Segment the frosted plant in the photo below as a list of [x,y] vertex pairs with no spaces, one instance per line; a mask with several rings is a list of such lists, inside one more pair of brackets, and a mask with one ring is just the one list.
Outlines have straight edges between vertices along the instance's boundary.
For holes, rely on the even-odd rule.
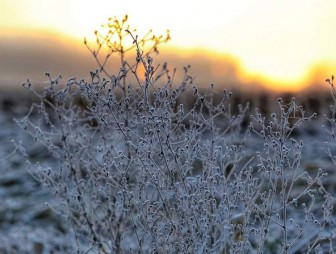
[[[336,166],[336,158],[335,154],[336,154],[335,148],[336,148],[335,144],[336,138],[335,131],[336,133],[336,91],[334,85],[334,77],[332,74],[331,79],[326,79],[326,82],[329,86],[333,104],[329,106],[329,114],[325,115],[326,125],[321,126],[330,135],[331,139],[325,142],[326,151],[334,167]],[[328,193],[325,203],[322,207],[324,217],[326,222],[328,226],[328,232],[326,237],[329,239],[330,245],[330,252],[333,253],[335,246],[334,240],[336,233],[336,223],[334,211],[334,207],[336,203],[336,199],[335,195],[332,190],[334,190],[334,179],[330,179],[328,191],[324,187],[324,191]]]
[[[333,105],[330,105],[329,111],[329,115],[325,115],[328,124],[327,129],[324,125],[323,127],[329,134],[333,140],[336,140],[336,91],[334,85],[334,76],[332,76],[331,79],[326,79],[326,81],[330,88],[330,93],[332,97],[333,103]],[[330,144],[327,142],[325,142],[328,154],[334,165],[336,165],[336,158],[334,154],[335,154],[335,146],[334,144]]]
[[[251,117],[255,123],[250,125],[251,130],[264,140],[264,149],[256,154],[259,162],[257,166],[260,176],[263,182],[262,187],[254,204],[257,208],[256,214],[257,230],[254,231],[258,247],[262,251],[266,245],[276,245],[272,248],[278,253],[293,253],[293,250],[303,250],[305,247],[307,252],[313,250],[321,239],[320,233],[324,231],[326,223],[317,219],[321,216],[319,207],[323,204],[316,204],[316,199],[323,199],[328,194],[323,187],[322,180],[325,175],[320,168],[314,177],[303,169],[301,163],[302,157],[303,141],[297,141],[291,134],[306,121],[311,121],[317,114],[307,117],[302,107],[297,105],[294,98],[286,104],[280,98],[278,101],[280,111],[278,115],[273,112],[268,120],[260,114],[257,109],[256,116]],[[270,242],[270,236],[275,236],[278,242]],[[307,232],[313,233],[307,236]]]
[[[135,63],[124,62],[122,46],[115,47],[121,50],[121,71],[116,75],[101,77],[106,65],[100,63],[100,70],[91,73],[91,81],[71,79],[63,86],[60,77],[54,79],[47,73],[51,85],[38,92],[28,80],[24,85],[37,96],[39,103],[33,104],[29,114],[18,123],[48,149],[59,165],[46,167],[28,163],[32,175],[53,191],[60,204],[54,208],[64,214],[74,231],[79,251],[92,248],[106,253],[135,252],[195,252],[212,251],[219,252],[229,247],[246,250],[248,245],[230,246],[230,241],[235,241],[234,226],[230,221],[243,206],[243,201],[238,198],[233,187],[236,183],[245,188],[243,183],[249,180],[248,173],[237,172],[238,176],[233,176],[243,157],[245,132],[242,128],[246,108],[241,107],[237,116],[232,115],[230,108],[230,94],[224,92],[219,100],[215,102],[213,85],[203,92],[194,87],[186,66],[184,77],[180,84],[176,83],[164,64],[160,69],[154,66],[154,59],[148,54],[143,54],[139,44],[143,43],[128,30],[124,32],[131,37],[136,51]],[[194,104],[188,109],[181,101],[183,95],[193,98]],[[140,64],[145,68],[144,82],[137,75],[137,69]],[[125,83],[130,75],[135,75],[136,85]],[[118,21],[114,21],[108,27],[117,28],[116,33],[121,33]],[[154,36],[155,48],[159,42]]]
[[[37,98],[26,117],[18,121],[21,127],[46,148],[54,159],[49,165],[36,164],[29,160],[29,150],[20,145],[18,149],[26,156],[28,169],[35,178],[52,191],[59,202],[51,205],[56,212],[64,216],[69,223],[74,236],[74,243],[78,253],[270,253],[288,253],[318,251],[326,229],[330,223],[333,200],[323,186],[324,173],[320,171],[310,176],[301,166],[303,143],[292,136],[293,131],[312,118],[306,116],[303,108],[298,106],[294,99],[287,104],[279,100],[279,113],[266,118],[258,112],[251,119],[253,123],[247,128],[249,105],[232,105],[230,92],[217,92],[212,84],[206,89],[196,88],[189,73],[189,66],[184,68],[184,75],[180,83],[174,79],[175,71],[171,73],[167,65],[156,66],[152,53],[157,51],[158,45],[168,40],[170,36],[146,36],[140,40],[129,27],[126,16],[122,21],[110,19],[105,27],[108,34],[102,35],[97,31],[97,49],[93,49],[85,42],[97,61],[99,69],[91,74],[91,79],[87,81],[74,78],[63,84],[60,77],[54,78],[47,72],[50,85],[41,89],[33,87],[29,80],[24,84]],[[110,57],[116,53],[119,57],[120,69],[114,74],[109,71]],[[131,50],[135,51],[135,58],[131,63],[125,55]],[[109,51],[104,58],[100,54],[104,46]],[[139,67],[144,68],[144,77],[139,76]],[[124,41],[130,41],[132,45],[124,46]],[[142,48],[151,43],[147,50]]]

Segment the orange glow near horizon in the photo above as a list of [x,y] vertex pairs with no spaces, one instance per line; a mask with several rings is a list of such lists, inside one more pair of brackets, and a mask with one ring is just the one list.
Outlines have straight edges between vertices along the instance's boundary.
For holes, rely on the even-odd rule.
[[[317,81],[317,68],[322,82],[336,70],[336,45],[333,41],[334,35],[333,26],[336,22],[336,16],[333,12],[336,8],[336,0],[299,0],[295,1],[287,0],[277,2],[264,0],[248,0],[242,1],[216,0],[192,2],[172,0],[159,6],[155,0],[136,1],[126,4],[114,4],[109,0],[97,0],[93,2],[84,0],[61,0],[57,1],[39,0],[20,0],[16,1],[0,0],[0,37],[10,37],[22,35],[39,36],[38,32],[52,36],[61,43],[70,44],[74,47],[82,48],[83,38],[92,36],[94,30],[98,29],[111,16],[122,18],[125,14],[129,14],[129,23],[131,27],[136,28],[139,34],[145,34],[150,28],[157,34],[164,34],[167,28],[171,31],[172,40],[167,48],[174,49],[176,54],[188,56],[203,54],[213,58],[212,67],[208,70],[219,79],[224,75],[228,75],[236,81],[250,80],[256,83],[267,84],[269,89],[275,91],[287,91],[296,92],[304,88],[307,84]],[[232,68],[222,69],[220,64],[223,57],[232,62]],[[226,81],[231,82],[229,77]]]

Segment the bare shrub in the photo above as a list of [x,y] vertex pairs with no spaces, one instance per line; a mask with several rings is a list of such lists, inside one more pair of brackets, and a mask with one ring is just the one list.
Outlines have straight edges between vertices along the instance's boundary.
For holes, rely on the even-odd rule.
[[[202,91],[195,86],[186,66],[184,78],[180,82],[176,81],[166,65],[156,66],[151,54],[157,50],[158,45],[168,40],[169,36],[151,36],[140,39],[128,28],[126,16],[122,21],[110,19],[107,25],[107,35],[100,35],[97,31],[97,50],[89,48],[98,63],[99,69],[91,74],[91,81],[71,79],[63,85],[59,78],[54,79],[48,74],[50,85],[39,91],[28,81],[23,85],[39,98],[39,103],[33,104],[27,116],[17,122],[48,150],[55,160],[49,167],[29,162],[28,152],[20,145],[20,149],[26,156],[31,174],[52,191],[59,202],[52,207],[64,216],[70,224],[74,235],[74,243],[79,253],[95,252],[106,253],[288,253],[319,251],[327,229],[331,224],[333,199],[323,186],[324,173],[320,170],[314,175],[308,174],[301,165],[303,142],[293,138],[291,133],[315,116],[306,116],[303,108],[297,105],[294,99],[287,103],[279,100],[279,111],[266,118],[257,111],[249,128],[245,126],[249,107],[240,105],[235,108],[231,103],[231,94],[225,91],[219,97],[213,85]],[[112,75],[107,69],[108,61],[114,52],[120,55],[120,71]],[[136,50],[136,60],[132,63],[126,61],[125,54],[130,50]],[[98,54],[105,45],[108,49],[108,53],[102,61]],[[132,45],[126,48],[122,45],[125,38],[131,38]],[[137,70],[141,65],[145,71],[144,76],[140,78]],[[145,54],[142,48],[149,42],[153,43]],[[328,240],[332,247],[333,236]]]

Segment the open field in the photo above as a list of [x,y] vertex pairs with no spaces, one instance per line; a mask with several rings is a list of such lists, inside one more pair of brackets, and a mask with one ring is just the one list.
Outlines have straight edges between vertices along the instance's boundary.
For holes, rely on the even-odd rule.
[[[4,253],[48,253],[52,251],[60,253],[72,253],[75,240],[72,229],[66,219],[59,216],[46,202],[57,206],[58,202],[49,190],[42,187],[40,182],[34,179],[28,172],[25,159],[19,151],[15,151],[15,145],[22,141],[25,145],[31,162],[38,162],[43,167],[57,168],[57,161],[49,153],[41,143],[35,142],[33,138],[28,136],[12,119],[21,119],[26,114],[33,97],[25,95],[21,97],[16,94],[16,96],[2,96],[1,101],[1,108],[0,121],[1,125],[0,136],[1,143],[0,150],[1,164],[0,193],[1,197],[0,224],[0,251]],[[306,107],[310,109],[309,114],[314,110],[319,113],[317,117],[308,122],[304,123],[290,135],[285,145],[289,146],[291,138],[303,143],[302,151],[300,155],[300,164],[297,168],[299,173],[306,172],[314,178],[318,175],[319,169],[323,169],[323,173],[328,173],[327,177],[322,178],[324,187],[334,198],[336,189],[336,178],[335,167],[326,151],[325,142],[330,140],[330,135],[321,126],[326,123],[324,115],[328,113],[328,102],[325,97],[317,98],[311,96],[301,100]],[[302,228],[306,231],[297,240],[288,253],[306,253],[308,246],[312,245],[325,253],[329,252],[335,242],[333,235],[335,229],[332,222],[320,232],[318,227],[310,226],[309,223]],[[259,164],[256,158],[257,152],[262,156],[266,155],[265,140],[256,135],[251,131],[244,136],[244,146],[240,147],[245,151],[242,159],[236,166],[234,174],[239,174],[239,168],[249,160],[251,168],[257,168]],[[277,253],[282,244],[281,235],[281,229],[275,225],[270,226],[271,234],[267,239],[263,248],[264,253]],[[257,106],[262,114],[269,115],[277,109],[277,102],[267,101],[267,95],[253,97],[253,106]],[[288,216],[302,226],[302,218],[307,215],[301,208],[297,208],[291,203],[288,209]],[[322,197],[317,194],[312,211],[318,220],[323,219],[321,208],[324,202]],[[302,179],[293,186],[290,197],[292,199],[306,188],[306,184]],[[245,96],[232,96],[232,109],[237,108],[238,104],[250,100]],[[250,240],[249,253],[253,253],[257,249],[255,239]],[[309,196],[301,198],[300,203],[311,202]],[[335,217],[333,205],[329,220],[334,221]],[[252,177],[260,177],[258,171],[253,171]],[[254,110],[248,110],[246,115],[255,115]],[[331,148],[334,152],[335,146],[334,142],[330,142]],[[228,250],[222,253],[236,253],[236,252]],[[238,144],[242,141],[241,137],[237,137]],[[211,134],[205,132],[205,139]],[[134,242],[131,246],[136,249]],[[184,102],[187,106],[189,102]],[[246,129],[249,124],[245,124]]]

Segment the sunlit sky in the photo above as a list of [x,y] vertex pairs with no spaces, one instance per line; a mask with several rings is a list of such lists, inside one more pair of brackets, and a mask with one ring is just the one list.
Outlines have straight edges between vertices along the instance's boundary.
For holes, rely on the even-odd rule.
[[43,31],[51,31],[70,36],[81,42],[84,36],[89,35],[111,16],[122,18],[125,14],[129,14],[129,23],[138,29],[138,33],[145,33],[149,28],[158,33],[164,33],[167,28],[171,31],[172,41],[168,43],[172,47],[198,49],[231,55],[237,59],[247,76],[259,77],[265,80],[279,82],[290,85],[302,83],[309,75],[309,71],[321,64],[325,67],[325,74],[329,75],[332,71],[336,72],[336,0],[231,0],[183,1],[179,0],[161,1],[154,0],[140,1],[130,1],[97,0],[93,1],[79,0],[0,0],[0,33],[28,33],[34,30]]

